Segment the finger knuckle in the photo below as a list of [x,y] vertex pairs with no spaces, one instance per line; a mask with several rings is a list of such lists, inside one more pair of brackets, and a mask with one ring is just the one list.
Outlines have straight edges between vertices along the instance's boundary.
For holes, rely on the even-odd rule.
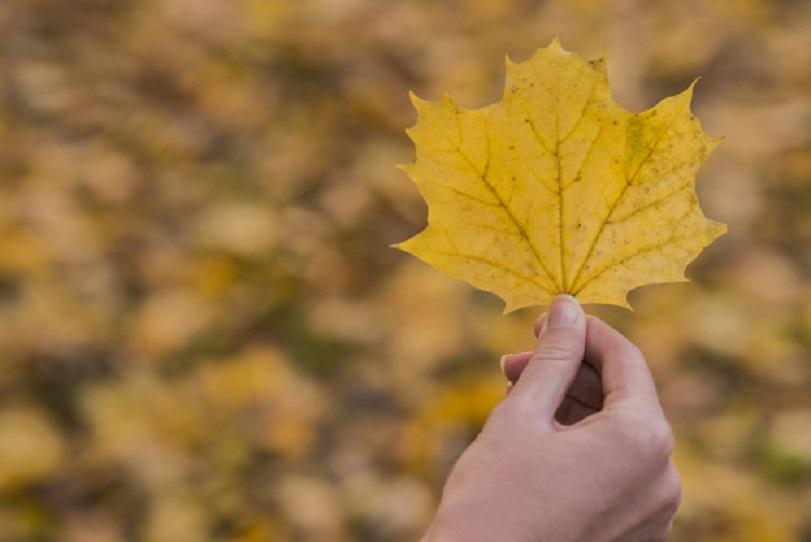
[[563,334],[559,334],[554,337],[551,337],[547,340],[541,342],[531,357],[531,361],[538,362],[544,362],[564,360],[571,358],[574,350],[573,346],[574,342],[571,337]]
[[663,460],[669,458],[673,450],[674,438],[670,425],[663,419],[653,420],[636,415],[633,421],[625,424],[626,429],[625,434],[631,448],[639,454],[650,458]]
[[658,455],[665,458],[669,458],[673,452],[675,441],[671,426],[665,421],[663,420],[653,425],[656,425],[652,432],[651,441],[654,452]]
[[536,364],[542,363],[547,364],[567,360],[569,357],[569,350],[564,345],[558,344],[547,344],[538,348],[530,360]]
[[675,515],[681,504],[682,494],[682,487],[680,479],[674,468],[671,468],[666,479],[665,484],[663,508],[665,513],[668,518],[672,518]]
[[666,514],[670,517],[674,516],[678,510],[681,504],[682,494],[681,486],[680,482],[676,482],[673,486],[665,503],[665,510]]

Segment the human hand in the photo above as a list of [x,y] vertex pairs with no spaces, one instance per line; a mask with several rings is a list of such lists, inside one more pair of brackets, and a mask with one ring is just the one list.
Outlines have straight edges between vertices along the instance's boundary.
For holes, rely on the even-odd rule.
[[[600,374],[587,359],[584,359],[578,368],[575,376],[555,414],[555,420],[564,425],[571,425],[601,410],[604,402],[604,393]],[[508,354],[502,357],[500,361],[501,369],[507,379],[507,393],[509,393],[532,357],[532,350],[515,354]],[[534,325],[534,333],[537,339],[546,322],[547,313],[541,313]],[[594,316],[586,315],[587,326],[592,318],[605,325]]]
[[539,319],[539,338],[534,352],[505,357],[503,365],[509,380],[515,383],[505,399],[493,410],[481,433],[462,455],[448,477],[437,513],[424,541],[572,542],[659,541],[667,539],[672,518],[680,502],[680,482],[671,458],[673,437],[659,403],[652,377],[639,350],[617,331],[595,317],[585,315],[577,302],[569,296],[558,296],[546,317]]

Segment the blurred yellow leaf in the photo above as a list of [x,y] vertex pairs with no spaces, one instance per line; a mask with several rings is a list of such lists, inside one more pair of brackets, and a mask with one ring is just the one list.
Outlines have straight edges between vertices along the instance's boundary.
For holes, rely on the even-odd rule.
[[428,228],[397,246],[452,276],[499,295],[506,303],[505,311],[548,302],[558,293],[570,293],[584,302],[626,305],[627,291],[644,284],[685,280],[684,268],[706,246],[725,231],[726,227],[703,217],[694,189],[694,174],[716,143],[704,133],[690,110],[692,87],[640,114],[629,113],[611,98],[604,59],[589,62],[561,48],[556,40],[522,64],[507,63],[507,85],[501,102],[476,110],[464,110],[447,96],[435,103],[411,96],[418,113],[418,123],[408,131],[416,146],[417,162],[403,167],[416,184],[429,206]]
[[5,491],[17,484],[50,476],[58,469],[64,450],[64,445],[55,427],[38,409],[27,407],[8,408],[0,412],[0,490]]

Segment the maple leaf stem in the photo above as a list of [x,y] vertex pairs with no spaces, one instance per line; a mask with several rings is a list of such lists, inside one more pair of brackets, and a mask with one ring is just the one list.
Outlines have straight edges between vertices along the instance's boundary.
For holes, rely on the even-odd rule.
[[[556,117],[555,127],[556,129],[556,144],[554,154],[556,161],[558,189],[558,218],[559,240],[559,252],[561,276],[561,293],[568,293],[569,286],[567,282],[567,277],[565,261],[566,247],[565,224],[565,199],[563,187],[562,168],[560,154],[560,146],[559,113]],[[559,83],[558,85],[558,95],[559,93]]]

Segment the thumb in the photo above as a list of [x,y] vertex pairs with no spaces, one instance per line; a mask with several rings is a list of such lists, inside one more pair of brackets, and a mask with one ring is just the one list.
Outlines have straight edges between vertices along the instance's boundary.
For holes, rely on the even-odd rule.
[[586,333],[586,318],[581,306],[572,296],[561,294],[553,301],[538,340],[537,345],[522,375],[512,391],[511,396],[529,402],[535,412],[539,412],[545,420],[551,422],[568,389],[571,385],[584,356]]

